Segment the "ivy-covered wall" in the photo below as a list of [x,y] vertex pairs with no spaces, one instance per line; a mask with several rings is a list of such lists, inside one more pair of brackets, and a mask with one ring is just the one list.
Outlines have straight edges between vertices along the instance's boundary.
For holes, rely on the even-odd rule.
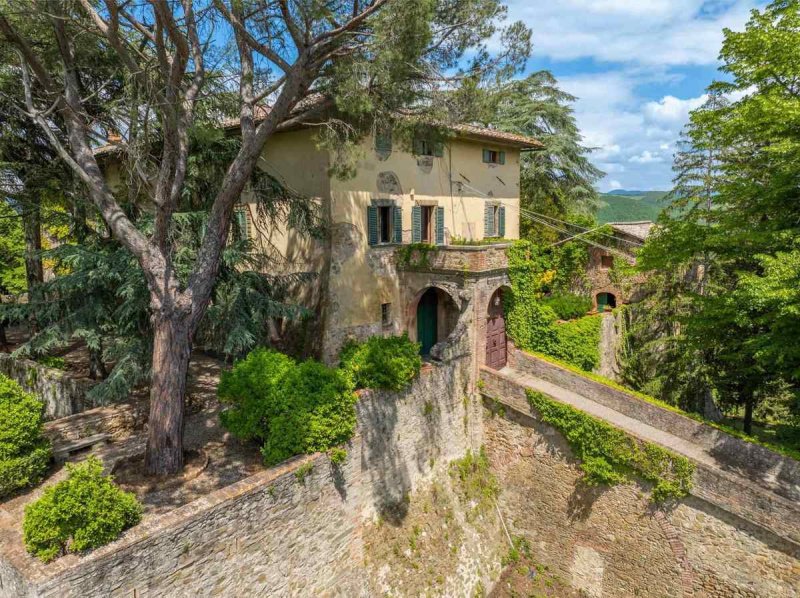
[[596,315],[585,316],[562,322],[546,297],[556,295],[569,295],[582,291],[582,282],[588,255],[585,245],[566,244],[548,248],[541,248],[525,240],[516,243],[508,250],[509,260],[509,275],[513,291],[506,296],[507,333],[520,349],[542,353],[565,361],[590,372],[600,363],[599,345],[600,339],[601,317]]

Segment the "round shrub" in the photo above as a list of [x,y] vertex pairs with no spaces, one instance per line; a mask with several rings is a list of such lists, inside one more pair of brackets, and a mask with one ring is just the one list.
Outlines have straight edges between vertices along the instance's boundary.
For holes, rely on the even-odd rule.
[[561,293],[552,295],[542,299],[542,302],[553,310],[559,319],[564,320],[572,320],[586,315],[592,309],[592,300],[588,297],[581,296],[569,293]]
[[23,524],[23,538],[28,552],[47,562],[67,552],[78,552],[97,548],[114,541],[123,531],[140,522],[142,509],[134,494],[122,490],[114,484],[110,476],[103,475],[101,462],[94,456],[79,464],[67,464],[68,478],[45,490],[41,498],[26,507]]
[[356,421],[355,408],[356,397],[349,377],[342,371],[311,360],[299,363],[284,355],[268,349],[257,349],[223,375],[218,390],[219,400],[231,406],[221,414],[222,423],[236,438],[259,441],[262,446],[261,451],[266,465],[273,465],[298,454],[325,451],[348,440],[354,433]]
[[39,482],[47,470],[51,457],[50,443],[42,434],[43,418],[43,403],[30,394],[25,392],[17,383],[0,374],[0,499],[13,492]]
[[363,388],[397,390],[403,389],[418,376],[422,363],[419,344],[411,341],[406,334],[387,337],[373,336],[363,343],[348,341],[343,348],[340,356],[342,369],[351,377],[355,388]]
[[255,349],[243,360],[237,362],[232,370],[222,372],[217,392],[221,402],[232,406],[220,414],[222,424],[236,437],[243,440],[264,440],[269,418],[274,411],[274,400],[281,395],[281,388],[287,372],[296,366],[295,362],[289,357],[281,353],[265,349]]

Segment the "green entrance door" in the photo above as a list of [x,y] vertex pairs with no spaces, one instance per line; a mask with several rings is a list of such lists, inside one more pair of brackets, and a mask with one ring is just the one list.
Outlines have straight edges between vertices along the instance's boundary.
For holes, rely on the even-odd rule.
[[606,293],[601,293],[597,295],[597,311],[601,313],[605,311],[608,302],[607,300],[608,298]]
[[417,309],[417,339],[421,346],[420,351],[421,355],[428,355],[432,347],[437,341],[437,330],[438,326],[437,317],[438,297],[435,289],[429,288],[423,295],[419,301]]

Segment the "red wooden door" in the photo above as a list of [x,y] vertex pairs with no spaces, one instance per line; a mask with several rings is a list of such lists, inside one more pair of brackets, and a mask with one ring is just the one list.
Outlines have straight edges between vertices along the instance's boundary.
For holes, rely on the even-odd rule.
[[502,369],[507,364],[507,346],[505,322],[503,311],[502,299],[498,301],[493,297],[489,310],[487,321],[486,342],[486,364],[493,369]]

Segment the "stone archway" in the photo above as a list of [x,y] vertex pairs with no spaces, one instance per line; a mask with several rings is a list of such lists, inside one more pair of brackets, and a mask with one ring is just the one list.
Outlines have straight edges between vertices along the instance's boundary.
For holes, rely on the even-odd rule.
[[429,355],[433,346],[447,339],[456,327],[460,313],[457,305],[453,298],[444,290],[435,286],[430,286],[421,290],[416,296],[410,307],[409,313],[410,319],[408,328],[409,336],[421,345],[420,352],[423,356]]
[[487,310],[486,333],[486,351],[485,362],[488,367],[495,369],[501,369],[507,365],[507,342],[503,295],[504,289],[501,287],[494,292],[490,299]]
[[610,292],[601,292],[596,295],[595,300],[596,307],[597,311],[601,313],[607,310],[613,309],[617,307],[617,297],[614,293]]

